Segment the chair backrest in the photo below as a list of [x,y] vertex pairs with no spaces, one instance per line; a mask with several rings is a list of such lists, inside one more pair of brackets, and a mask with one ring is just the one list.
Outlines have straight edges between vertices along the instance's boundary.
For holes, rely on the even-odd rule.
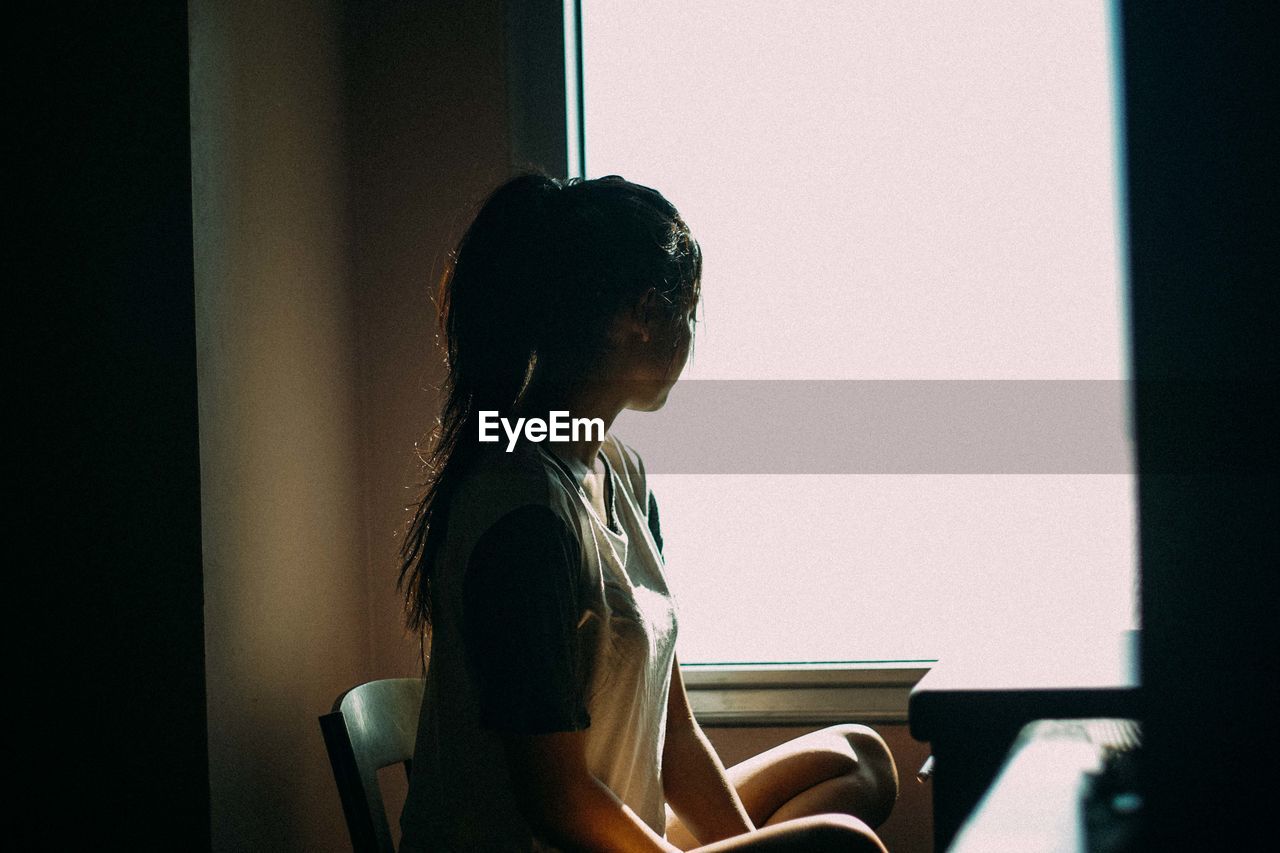
[[419,714],[423,697],[424,680],[419,677],[372,681],[353,688],[338,697],[331,712],[319,718],[355,853],[395,853],[377,774],[383,767],[401,762],[410,773]]

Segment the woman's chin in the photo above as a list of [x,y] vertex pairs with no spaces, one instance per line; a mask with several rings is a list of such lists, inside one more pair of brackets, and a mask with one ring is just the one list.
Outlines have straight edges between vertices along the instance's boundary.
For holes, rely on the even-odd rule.
[[646,399],[634,400],[627,408],[637,411],[650,412],[654,412],[663,408],[667,402],[671,386],[666,386],[657,393]]

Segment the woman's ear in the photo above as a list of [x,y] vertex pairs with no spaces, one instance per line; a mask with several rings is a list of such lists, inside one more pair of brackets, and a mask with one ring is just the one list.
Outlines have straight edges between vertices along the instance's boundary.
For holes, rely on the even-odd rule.
[[636,330],[643,342],[648,343],[654,335],[654,326],[659,316],[659,295],[655,287],[649,287],[633,306],[632,317]]
[[637,340],[643,343],[648,343],[654,335],[654,321],[657,315],[656,311],[658,295],[655,288],[650,288],[616,316],[610,329],[610,336],[614,346],[633,346]]

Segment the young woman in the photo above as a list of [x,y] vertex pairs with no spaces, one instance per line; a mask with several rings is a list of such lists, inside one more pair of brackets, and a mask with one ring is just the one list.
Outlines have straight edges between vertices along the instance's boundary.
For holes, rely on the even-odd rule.
[[[837,726],[797,739],[726,770],[691,714],[674,652],[678,616],[664,580],[659,509],[638,454],[607,431],[621,409],[658,410],[682,371],[692,344],[702,265],[700,248],[674,207],[656,191],[615,177],[569,181],[524,174],[490,195],[453,254],[439,300],[448,360],[445,407],[428,462],[434,475],[405,540],[401,578],[411,628],[430,637],[429,665],[409,792],[402,816],[402,851],[884,850],[871,828],[886,817],[897,794],[897,771],[883,741],[865,726]],[[567,433],[568,441],[533,441],[523,431],[512,445],[506,430],[523,418],[549,421],[554,411],[601,422],[598,432]],[[496,442],[480,441],[482,423],[495,424],[506,419]]]

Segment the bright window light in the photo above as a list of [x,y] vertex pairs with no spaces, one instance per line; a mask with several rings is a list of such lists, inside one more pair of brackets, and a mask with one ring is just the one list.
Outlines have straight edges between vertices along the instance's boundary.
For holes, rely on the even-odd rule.
[[[705,251],[704,298],[694,356],[667,409],[655,414],[623,413],[613,430],[649,459],[659,442],[680,442],[678,401],[698,395],[701,382],[837,380],[965,389],[972,380],[1011,381],[1040,389],[1089,379],[1123,397],[1127,366],[1111,34],[1107,3],[1070,0],[987,2],[689,2],[685,0],[582,0],[584,163],[588,176],[615,174],[658,188],[680,209]],[[1127,467],[1029,474],[1013,466],[962,475],[944,470],[753,472],[654,470],[651,479],[661,506],[669,580],[680,609],[681,662],[928,660],[967,645],[1036,636],[1068,638],[1133,627],[1135,616],[1135,479]],[[1106,422],[1111,440],[1128,448],[1123,406]],[[780,446],[802,440],[782,425],[769,437]]]

